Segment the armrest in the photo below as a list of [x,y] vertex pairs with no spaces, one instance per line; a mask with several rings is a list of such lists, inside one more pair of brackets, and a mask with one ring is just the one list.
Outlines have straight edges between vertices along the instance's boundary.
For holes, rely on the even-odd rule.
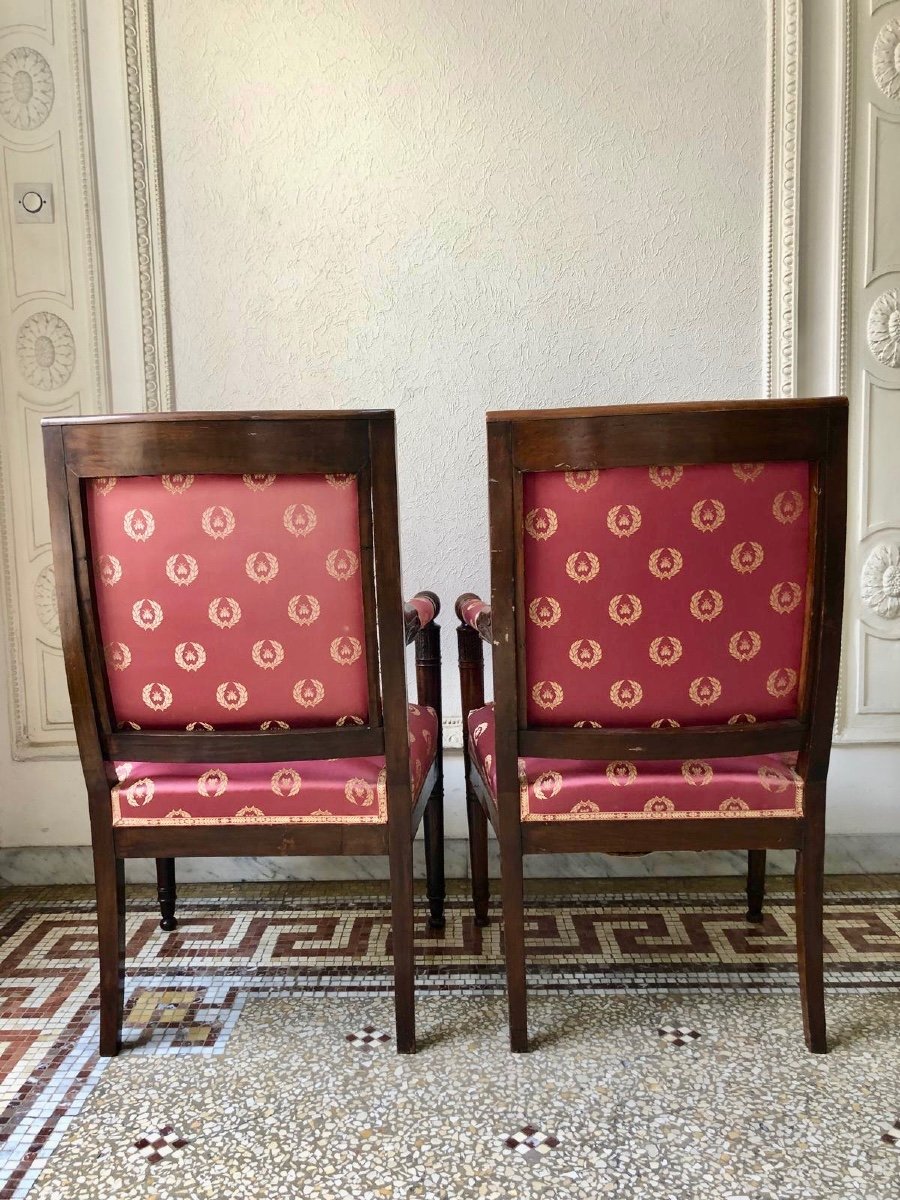
[[420,591],[404,604],[405,637],[407,645],[415,639],[419,632],[437,617],[440,611],[440,601],[435,593],[427,591]]
[[491,606],[472,593],[465,593],[459,597],[456,603],[456,612],[461,622],[476,631],[484,642],[492,644],[492,627]]

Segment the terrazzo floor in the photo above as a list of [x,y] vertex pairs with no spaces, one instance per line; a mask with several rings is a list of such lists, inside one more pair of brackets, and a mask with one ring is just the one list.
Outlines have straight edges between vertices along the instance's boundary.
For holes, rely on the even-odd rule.
[[452,890],[445,932],[419,934],[418,1055],[394,1054],[386,896],[378,885],[279,885],[182,889],[177,932],[160,932],[150,889],[130,890],[126,1049],[116,1060],[97,1060],[92,910],[89,889],[10,889],[0,900],[0,1200],[172,1200],[313,1197],[329,1200],[610,1197],[723,1200],[899,1200],[900,1180],[900,877],[830,878],[826,915],[830,1054],[813,1057],[803,1047],[793,945],[793,906],[786,880],[772,879],[764,924],[747,925],[738,880],[648,881],[642,885],[536,882],[530,888],[529,939],[532,1051],[508,1054],[499,923],[476,930],[462,891]]

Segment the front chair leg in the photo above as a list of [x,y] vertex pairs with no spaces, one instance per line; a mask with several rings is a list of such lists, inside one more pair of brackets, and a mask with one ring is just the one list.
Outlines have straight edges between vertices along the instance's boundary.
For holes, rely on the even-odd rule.
[[751,922],[758,923],[763,920],[763,905],[765,893],[766,849],[748,850],[748,865],[746,890],[747,900],[747,908],[746,919]]
[[502,891],[504,950],[507,976],[510,1050],[514,1052],[527,1052],[528,1045],[526,974],[524,928],[524,898],[523,859],[520,842],[516,845],[503,844],[513,839],[504,839],[501,829],[501,885]]
[[394,977],[395,1028],[398,1053],[412,1054],[416,1051],[415,1017],[414,903],[413,894],[412,846],[411,838],[399,847],[394,839],[390,852],[391,900],[391,928]]
[[798,960],[805,1040],[809,1050],[814,1053],[827,1053],[825,1006],[824,1000],[823,923],[824,883],[824,829],[808,824],[803,847],[797,854],[795,877],[796,916],[798,947]]
[[165,931],[173,931],[177,926],[175,911],[176,901],[175,858],[156,858],[156,865],[158,900],[161,913],[160,928]]
[[430,914],[429,924],[432,929],[441,929],[445,927],[444,909],[446,892],[445,882],[444,849],[443,790],[441,780],[438,780],[427,804],[424,815],[424,832],[426,867],[426,883]]
[[124,1008],[125,930],[125,899],[124,860],[94,849],[94,865],[98,926],[100,1024],[99,1053],[103,1058],[117,1055],[121,1047],[121,1036]]

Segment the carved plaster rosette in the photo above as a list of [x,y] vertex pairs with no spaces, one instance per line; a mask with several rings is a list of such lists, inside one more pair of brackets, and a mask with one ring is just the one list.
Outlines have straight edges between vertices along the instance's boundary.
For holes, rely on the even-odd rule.
[[888,544],[883,542],[872,550],[863,566],[861,580],[861,594],[863,602],[874,612],[885,619],[894,620],[900,617],[900,543]]
[[25,320],[19,329],[16,340],[16,354],[22,375],[29,384],[44,391],[54,390],[65,384],[71,376],[74,368],[76,355],[74,338],[69,326],[62,318],[51,312],[42,311],[33,314]]
[[885,23],[876,37],[873,48],[872,65],[875,82],[884,95],[892,100],[900,100],[900,19],[895,18]]
[[885,290],[874,302],[870,311],[867,323],[867,337],[869,348],[876,359],[884,365],[893,368],[900,367],[900,289]]
[[31,131],[40,127],[50,114],[54,100],[55,90],[52,72],[47,60],[34,47],[20,46],[8,52],[0,61],[0,113],[9,124],[18,130]]

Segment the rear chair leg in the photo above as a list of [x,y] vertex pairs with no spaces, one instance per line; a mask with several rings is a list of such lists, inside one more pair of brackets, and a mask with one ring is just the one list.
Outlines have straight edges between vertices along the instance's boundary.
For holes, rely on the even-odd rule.
[[99,1054],[104,1057],[116,1056],[121,1047],[121,1035],[124,1007],[125,925],[125,901],[124,860],[95,850],[94,865],[98,920],[98,941],[100,976],[99,994],[100,1002],[100,1037]]
[[798,946],[798,963],[805,1038],[808,1049],[814,1053],[827,1053],[825,1006],[824,1000],[823,923],[824,883],[824,829],[821,822],[807,824],[803,848],[796,854],[795,887]]
[[156,858],[156,864],[158,899],[161,913],[160,928],[166,931],[171,931],[177,928],[177,922],[175,916],[175,908],[177,899],[175,877],[175,858]]
[[443,789],[440,779],[436,784],[426,806],[423,820],[426,864],[426,883],[430,914],[429,924],[432,929],[441,929],[445,927],[444,909],[446,892],[445,883],[444,849]]
[[746,890],[747,898],[747,908],[746,919],[751,922],[758,923],[763,920],[763,905],[765,893],[766,849],[762,849],[748,850],[748,865]]
[[467,809],[474,916],[475,926],[484,927],[489,924],[489,911],[490,891],[488,869],[488,835],[486,814],[467,779]]

